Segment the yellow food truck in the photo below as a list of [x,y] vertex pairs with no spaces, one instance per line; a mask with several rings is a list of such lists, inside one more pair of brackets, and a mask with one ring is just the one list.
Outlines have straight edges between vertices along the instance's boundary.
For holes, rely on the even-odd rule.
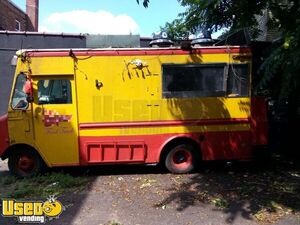
[[206,46],[185,48],[175,47],[155,48],[57,49],[23,50],[17,52],[14,82],[7,114],[0,118],[0,155],[3,160],[8,158],[8,165],[11,172],[18,176],[24,177],[38,174],[43,167],[80,166],[108,164],[164,164],[168,170],[174,173],[188,173],[205,160],[248,160],[252,158],[254,146],[267,144],[266,104],[264,98],[251,96],[251,76],[252,56],[250,47],[232,46]]

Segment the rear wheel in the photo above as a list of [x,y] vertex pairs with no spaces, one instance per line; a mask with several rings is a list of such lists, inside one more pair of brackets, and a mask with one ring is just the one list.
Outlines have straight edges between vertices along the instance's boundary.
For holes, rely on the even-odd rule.
[[25,148],[18,149],[12,152],[9,157],[8,160],[8,166],[11,173],[19,177],[29,177],[34,176],[40,173],[41,173],[44,164],[42,159],[41,158],[35,151],[25,147]]
[[192,171],[196,168],[196,166],[199,161],[199,155],[196,151],[196,150],[193,145],[187,144],[181,144],[172,148],[168,153],[165,159],[165,165],[168,170],[173,173],[178,173],[178,174],[191,172]]

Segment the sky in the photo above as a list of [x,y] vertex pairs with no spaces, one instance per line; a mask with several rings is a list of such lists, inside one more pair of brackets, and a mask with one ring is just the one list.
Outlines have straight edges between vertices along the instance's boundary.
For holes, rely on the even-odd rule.
[[[144,8],[142,5],[142,0],[140,0],[140,5],[137,4],[136,0],[39,0],[39,31],[44,32],[84,33],[95,34],[138,34],[144,37],[151,37],[154,32],[158,32],[160,28],[164,26],[166,22],[170,22],[177,18],[178,13],[184,12],[184,8],[179,4],[177,0],[150,0],[150,4],[148,8]],[[11,0],[25,11],[26,5],[26,0]]]

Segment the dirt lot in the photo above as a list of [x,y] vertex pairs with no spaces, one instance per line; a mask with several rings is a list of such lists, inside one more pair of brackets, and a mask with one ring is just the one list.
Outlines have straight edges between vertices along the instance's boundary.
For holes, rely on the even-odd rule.
[[[231,224],[248,225],[261,224],[300,225],[300,165],[298,160],[288,160],[276,157],[269,162],[257,163],[244,163],[236,165],[228,165],[222,162],[204,164],[200,170],[192,174],[176,175],[165,172],[162,168],[156,167],[124,166],[105,166],[88,168],[55,170],[55,175],[47,175],[37,179],[26,181],[12,178],[8,175],[6,162],[0,162],[0,198],[8,197],[27,200],[34,199],[45,200],[46,194],[53,194],[53,190],[59,190],[54,193],[65,207],[65,211],[56,219],[47,222],[47,224],[62,225],[66,224],[113,225],[149,225],[170,224],[190,225],[195,224],[216,225]],[[16,218],[4,218],[0,215],[0,224],[17,224]],[[63,183],[71,177],[70,182],[60,187],[58,183]],[[62,172],[72,176],[61,177]]]

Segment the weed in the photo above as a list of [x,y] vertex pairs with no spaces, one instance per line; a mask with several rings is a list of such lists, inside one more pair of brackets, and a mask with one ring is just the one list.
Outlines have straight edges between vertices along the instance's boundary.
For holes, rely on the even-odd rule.
[[114,220],[113,221],[109,221],[103,225],[124,225]]
[[88,183],[88,179],[80,177],[73,177],[69,174],[57,173],[51,173],[35,177],[23,179],[18,179],[12,176],[5,176],[0,179],[0,183],[3,189],[1,192],[0,197],[6,197],[18,199],[27,198],[35,198],[39,199],[42,198],[46,198],[50,195],[60,195],[67,192],[73,192],[82,188]]
[[221,209],[225,209],[229,207],[229,203],[225,200],[227,199],[216,198],[212,198],[214,199],[211,199],[211,201],[216,207]]
[[33,191],[31,186],[25,183],[18,183],[15,188],[11,191],[10,190],[7,194],[7,197],[11,198],[16,199],[24,198],[31,195]]
[[7,175],[9,176],[6,176],[0,177],[0,183],[1,187],[3,185],[9,185],[15,183],[17,179],[15,176]]

